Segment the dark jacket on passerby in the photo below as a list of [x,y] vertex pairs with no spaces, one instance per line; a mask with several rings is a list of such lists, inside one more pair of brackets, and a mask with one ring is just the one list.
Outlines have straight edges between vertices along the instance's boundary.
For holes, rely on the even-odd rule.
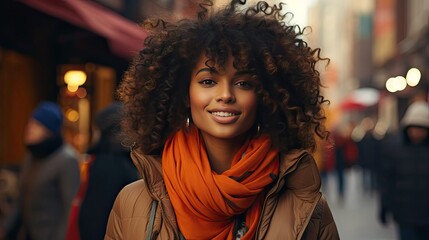
[[372,191],[377,189],[378,185],[377,181],[377,177],[380,170],[380,140],[376,139],[373,131],[367,131],[361,140],[357,143],[359,155],[358,153],[358,163],[362,170],[363,184],[364,190],[368,191]]
[[399,135],[390,138],[383,143],[383,155],[380,182],[381,204],[381,220],[385,222],[386,214],[392,213],[395,220],[398,224],[413,225],[425,225],[429,227],[429,136],[423,143],[417,144],[413,144],[406,133],[406,129],[411,126],[423,127],[429,129],[429,107],[419,109],[417,105],[411,105],[409,109],[415,109],[407,112],[401,124],[402,130]]
[[[281,160],[279,176],[267,193],[262,210],[262,214],[256,234],[254,239],[327,239],[334,240],[339,238],[335,223],[326,201],[320,192],[320,178],[318,169],[312,156],[304,151],[296,151],[282,156]],[[121,239],[126,240],[143,239],[179,239],[179,232],[173,208],[164,184],[161,168],[161,161],[159,157],[147,156],[134,149],[132,156],[134,162],[138,168],[144,179],[133,183],[124,188],[118,196],[110,216],[106,233],[105,240]]]
[[101,132],[100,140],[87,152],[94,158],[89,168],[89,177],[85,196],[80,209],[79,220],[79,226],[80,236],[82,240],[103,239],[105,233],[108,217],[116,197],[120,190],[126,185],[138,179],[138,172],[130,157],[130,151],[126,148],[122,146],[120,139],[120,130],[121,106],[118,102],[100,111],[95,118],[95,124]]
[[366,132],[363,138],[357,143],[359,154],[358,164],[364,169],[367,169],[374,172],[378,170],[378,168],[379,162],[378,164],[379,156],[379,140],[376,139],[371,131],[367,131],[369,132]]

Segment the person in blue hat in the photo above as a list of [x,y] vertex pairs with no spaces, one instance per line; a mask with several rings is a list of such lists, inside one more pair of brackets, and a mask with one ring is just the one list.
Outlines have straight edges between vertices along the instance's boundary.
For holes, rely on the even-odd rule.
[[77,154],[74,149],[63,141],[61,132],[63,121],[63,117],[61,109],[59,105],[53,102],[44,101],[37,106],[32,113],[26,125],[24,133],[24,142],[29,152],[28,156],[24,161],[20,173],[20,200],[16,203],[15,211],[11,214],[3,227],[5,237],[9,239],[14,239],[18,238],[36,240],[65,239],[66,232],[70,208],[72,201],[78,189],[80,182],[80,172],[77,159]]

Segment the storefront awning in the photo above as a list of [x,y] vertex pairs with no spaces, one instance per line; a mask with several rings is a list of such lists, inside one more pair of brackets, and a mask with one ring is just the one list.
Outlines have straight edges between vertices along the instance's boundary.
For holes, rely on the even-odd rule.
[[128,60],[132,58],[143,46],[143,41],[147,34],[139,27],[137,23],[131,21],[108,9],[94,2],[89,1],[73,0],[68,1],[58,0],[17,0],[40,11],[58,18],[77,26],[95,33],[107,39],[110,48],[113,54]]

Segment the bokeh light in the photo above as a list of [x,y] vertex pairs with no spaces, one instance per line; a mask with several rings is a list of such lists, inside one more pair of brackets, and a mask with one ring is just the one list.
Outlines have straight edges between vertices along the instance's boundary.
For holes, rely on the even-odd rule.
[[79,119],[79,114],[76,110],[69,108],[65,113],[66,118],[71,122],[77,122]]
[[416,86],[420,82],[421,76],[421,72],[416,68],[412,68],[410,69],[409,69],[406,75],[406,81],[408,85],[412,87]]

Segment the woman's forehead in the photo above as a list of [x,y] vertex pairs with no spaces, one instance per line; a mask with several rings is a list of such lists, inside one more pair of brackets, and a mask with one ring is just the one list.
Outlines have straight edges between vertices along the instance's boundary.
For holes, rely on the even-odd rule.
[[234,56],[230,53],[229,52],[225,59],[220,59],[220,57],[218,56],[210,56],[204,52],[203,52],[199,57],[193,69],[193,71],[197,71],[200,69],[205,68],[209,68],[214,70],[215,71],[223,71],[227,66],[232,65],[233,67]]
[[[250,57],[251,53],[245,54],[247,57],[240,56],[236,56],[237,53],[234,54],[229,48],[221,53],[215,50],[209,50],[210,52],[203,50],[198,57],[194,67],[199,67],[197,66],[206,67],[212,67],[217,69],[221,69],[225,67],[229,64],[234,64],[234,68],[239,68],[242,70],[241,68],[236,66],[236,64],[241,66],[245,65],[247,69],[250,64]],[[243,51],[239,50],[239,54],[243,54]]]

